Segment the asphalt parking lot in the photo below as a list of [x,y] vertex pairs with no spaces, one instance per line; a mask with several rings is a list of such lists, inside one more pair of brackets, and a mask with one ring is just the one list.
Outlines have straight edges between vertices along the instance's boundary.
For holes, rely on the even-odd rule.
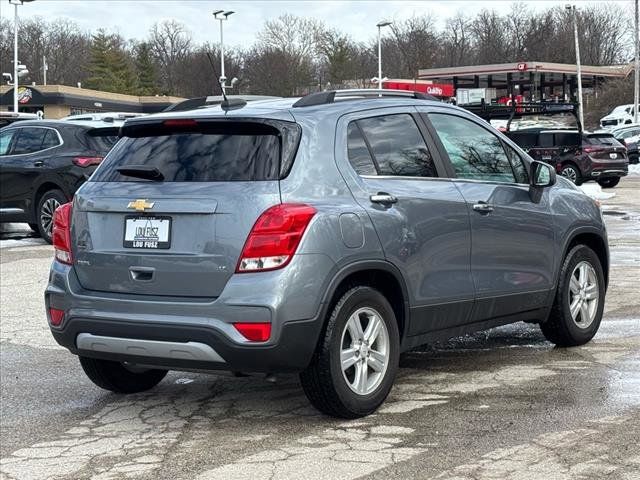
[[546,342],[536,325],[516,324],[435,345],[402,356],[400,375],[390,396],[379,412],[362,420],[346,422],[323,417],[310,407],[295,376],[280,376],[271,382],[260,376],[238,378],[225,374],[170,373],[158,387],[144,394],[120,396],[99,390],[85,377],[75,357],[56,345],[47,328],[42,298],[53,250],[19,225],[3,226],[0,238],[1,315],[0,320],[1,479],[231,479],[353,479],[426,478],[468,480],[498,479],[640,479],[640,295],[640,176],[624,178],[611,198],[602,201],[611,245],[611,278],[603,323],[597,337],[583,348],[559,349]]

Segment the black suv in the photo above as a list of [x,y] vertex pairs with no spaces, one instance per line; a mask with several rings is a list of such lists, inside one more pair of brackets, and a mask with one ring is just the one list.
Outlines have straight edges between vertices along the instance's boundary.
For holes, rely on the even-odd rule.
[[627,149],[615,139],[613,135],[607,132],[580,132],[576,130],[568,130],[533,128],[512,131],[505,134],[526,151],[533,159],[546,162],[555,166],[557,172],[568,178],[577,185],[589,180],[595,180],[604,188],[611,188],[617,185],[621,177],[628,174],[628,166]]
[[0,222],[26,222],[50,244],[53,213],[58,206],[69,201],[80,186],[91,174],[117,140],[118,126],[89,123],[84,124],[58,121],[35,120],[17,122],[0,129]]

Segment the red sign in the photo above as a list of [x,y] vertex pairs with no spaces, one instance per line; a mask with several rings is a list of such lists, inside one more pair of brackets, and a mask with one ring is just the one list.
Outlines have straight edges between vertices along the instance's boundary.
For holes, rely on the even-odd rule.
[[390,89],[415,91],[439,97],[445,97],[445,98],[454,96],[453,85],[448,84],[422,83],[409,81],[403,82],[398,81],[396,82],[389,81],[391,82],[383,82],[383,88]]
[[525,63],[518,63],[517,66],[517,70],[520,71],[526,71],[527,69],[527,64]]

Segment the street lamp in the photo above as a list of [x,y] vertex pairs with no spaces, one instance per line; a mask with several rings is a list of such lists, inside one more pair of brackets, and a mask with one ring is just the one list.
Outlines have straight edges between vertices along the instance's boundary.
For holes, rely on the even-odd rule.
[[232,88],[235,82],[232,79],[231,85],[226,85],[226,81],[224,61],[224,53],[223,30],[223,21],[228,20],[228,17],[234,13],[234,11],[217,10],[213,12],[214,18],[220,21],[220,41],[221,63],[221,75],[219,79],[220,85],[224,95],[226,88]]
[[382,21],[377,24],[378,32],[378,74],[377,78],[378,84],[378,89],[382,89],[383,78],[382,75],[382,70],[381,47],[381,31],[382,27],[389,26],[394,22],[386,21]]
[[14,5],[14,59],[13,63],[14,69],[13,79],[14,95],[13,110],[16,114],[18,111],[18,94],[19,76],[18,53],[18,6],[22,5],[26,2],[31,2],[35,0],[9,0],[10,4]]
[[640,10],[639,1],[635,0],[635,15],[634,13],[635,21],[634,42],[635,46],[634,69],[635,70],[634,77],[634,123],[638,123],[640,116],[639,109],[640,111],[640,33]]
[[568,4],[564,6],[566,10],[572,13],[573,21],[574,33],[574,37],[576,56],[577,71],[578,91],[579,115],[579,119],[581,124],[581,128],[584,128],[584,122],[583,101],[582,88],[581,65],[579,45],[578,29],[577,24],[577,13],[575,5]]

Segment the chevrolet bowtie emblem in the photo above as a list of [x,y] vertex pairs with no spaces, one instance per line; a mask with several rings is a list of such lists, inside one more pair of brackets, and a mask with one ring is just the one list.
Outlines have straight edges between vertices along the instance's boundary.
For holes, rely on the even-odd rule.
[[153,208],[154,204],[154,202],[152,202],[148,203],[145,199],[136,199],[135,201],[129,202],[127,208],[134,209],[137,211],[145,211],[145,209],[149,209]]

